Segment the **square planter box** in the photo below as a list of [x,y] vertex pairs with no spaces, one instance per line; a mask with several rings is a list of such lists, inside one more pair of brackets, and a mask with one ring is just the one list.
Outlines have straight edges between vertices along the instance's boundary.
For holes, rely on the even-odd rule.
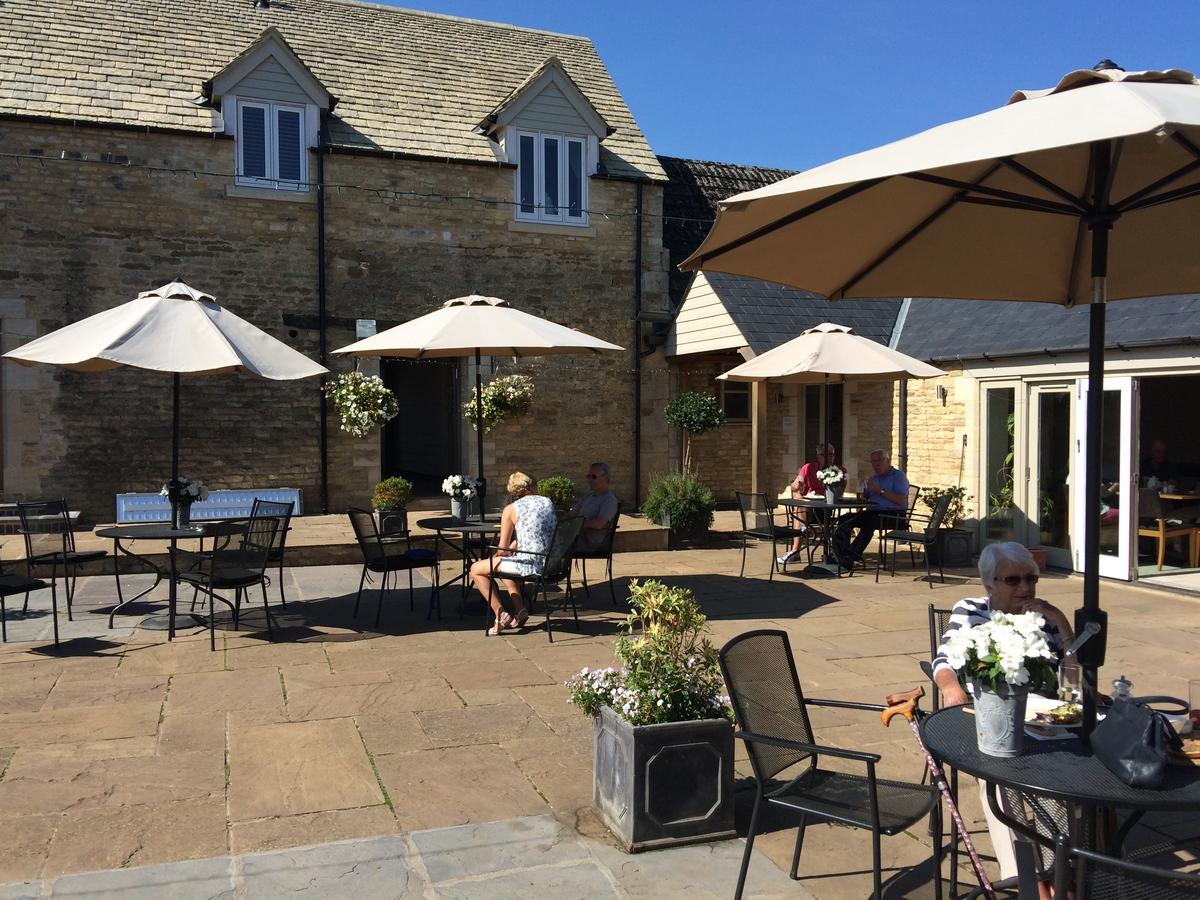
[[930,562],[934,565],[940,564],[947,567],[967,567],[971,565],[973,553],[973,535],[970,530],[959,528],[943,528],[938,531],[936,542],[929,547]]
[[733,795],[733,729],[729,720],[719,719],[640,726],[634,726],[605,706],[595,720],[593,807],[604,823],[617,836],[626,852],[735,837]]

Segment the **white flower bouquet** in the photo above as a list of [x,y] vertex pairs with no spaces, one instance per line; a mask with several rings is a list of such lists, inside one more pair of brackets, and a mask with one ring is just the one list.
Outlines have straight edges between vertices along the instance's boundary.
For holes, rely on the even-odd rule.
[[1015,687],[1027,686],[1031,690],[1048,690],[1053,694],[1058,684],[1053,664],[1054,656],[1044,629],[1045,619],[1037,613],[1009,614],[993,611],[991,620],[972,627],[961,628],[951,633],[944,645],[948,663],[968,680],[994,691],[1004,684]]
[[207,500],[209,492],[206,486],[200,480],[188,480],[183,478],[174,481],[170,480],[163,485],[159,494],[181,503],[190,504],[194,502]]
[[463,475],[457,474],[448,476],[442,482],[442,491],[453,499],[464,502],[472,500],[477,496],[478,482]]
[[845,481],[845,474],[842,469],[836,466],[829,466],[817,472],[817,479],[828,487],[833,487]]

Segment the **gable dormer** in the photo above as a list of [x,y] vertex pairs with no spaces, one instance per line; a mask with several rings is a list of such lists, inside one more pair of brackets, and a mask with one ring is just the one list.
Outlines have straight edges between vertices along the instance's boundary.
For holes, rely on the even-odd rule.
[[224,132],[235,139],[237,166],[237,183],[243,186],[308,191],[308,150],[317,146],[322,117],[334,107],[336,100],[297,55],[277,29],[268,27],[256,42],[235,58],[204,85],[204,96],[210,104],[221,112]]
[[515,178],[515,216],[517,220],[547,224],[587,225],[587,177],[598,173],[599,145],[613,130],[567,73],[557,58],[551,57],[514,89],[476,128],[498,144],[503,159],[517,166]]

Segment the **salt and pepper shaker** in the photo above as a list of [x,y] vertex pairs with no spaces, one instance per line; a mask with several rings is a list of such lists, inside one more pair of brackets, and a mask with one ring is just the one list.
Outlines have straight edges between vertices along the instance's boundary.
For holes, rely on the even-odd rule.
[[1133,683],[1122,675],[1119,678],[1113,681],[1113,691],[1111,696],[1114,701],[1119,700],[1129,700],[1132,696],[1132,691]]

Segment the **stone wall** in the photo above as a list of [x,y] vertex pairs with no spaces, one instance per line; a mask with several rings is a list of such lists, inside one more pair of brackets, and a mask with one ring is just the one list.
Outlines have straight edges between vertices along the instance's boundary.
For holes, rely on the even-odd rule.
[[[446,299],[474,292],[504,297],[519,307],[624,346],[621,353],[497,362],[499,370],[534,373],[539,387],[533,413],[491,433],[486,455],[493,486],[518,467],[542,476],[559,471],[580,479],[590,459],[607,458],[616,468],[615,490],[628,493],[633,451],[632,321],[636,227],[634,184],[597,178],[590,185],[590,205],[611,215],[593,215],[589,229],[515,229],[510,205],[494,199],[512,197],[513,169],[335,154],[326,159],[328,348],[354,341],[353,319],[374,318],[382,328],[430,311]],[[0,152],[41,156],[46,160],[0,161],[0,304],[5,350],[178,277],[216,296],[220,303],[312,358],[318,357],[317,208],[311,196],[289,203],[277,195],[229,196],[235,148],[232,140],[7,122],[0,126]],[[64,494],[93,521],[111,520],[115,492],[157,489],[169,471],[170,377],[125,369],[94,375],[3,364],[3,492],[6,498]],[[293,486],[303,488],[308,512],[320,509],[318,381],[266,382],[246,376],[184,377],[181,471],[214,487]],[[353,440],[340,431],[332,407],[329,428],[329,506],[334,510],[366,502],[381,468],[379,439]],[[642,291],[645,307],[662,308],[667,286],[661,244],[661,187],[644,188]],[[447,461],[448,474],[473,461],[474,434],[464,426],[464,460]],[[329,368],[346,372],[353,364],[333,356]]]
[[[947,376],[932,379],[908,381],[908,476],[911,481],[924,487],[949,487],[963,484],[973,498],[967,502],[967,518],[973,518],[979,508],[977,484],[978,470],[978,439],[976,400],[978,382],[954,368]],[[944,400],[938,397],[939,386],[947,392]]]

